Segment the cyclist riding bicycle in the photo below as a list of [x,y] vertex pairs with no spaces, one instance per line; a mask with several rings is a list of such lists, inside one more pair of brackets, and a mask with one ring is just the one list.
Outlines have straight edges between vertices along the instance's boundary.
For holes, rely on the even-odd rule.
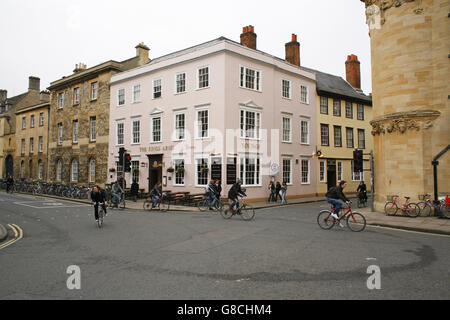
[[238,197],[241,196],[241,197],[248,196],[244,193],[246,191],[241,188],[242,182],[239,178],[237,181],[228,192],[228,199],[232,202],[229,207],[229,211],[231,212],[235,212],[234,208],[236,205],[236,210],[240,209],[239,208],[239,201]]
[[97,223],[99,218],[98,215],[98,210],[99,204],[101,204],[106,216],[107,214],[106,208],[107,202],[107,196],[105,191],[101,189],[98,185],[95,185],[92,191],[91,192],[91,200],[94,207],[95,219]]
[[364,200],[362,201],[367,202],[368,199],[367,194],[367,187],[363,180],[361,181],[357,189],[359,199]]
[[117,208],[124,193],[124,192],[118,181],[117,181],[112,185],[111,192],[111,201],[114,205]]
[[210,182],[207,187],[206,190],[207,195],[209,202],[209,210],[213,210],[212,208],[218,200],[217,194],[218,194],[217,186],[216,185],[214,180],[210,180]]
[[157,205],[159,200],[162,196],[162,185],[161,183],[157,183],[154,188],[151,190],[150,195],[153,201],[152,208],[155,208]]
[[344,195],[343,191],[347,185],[346,180],[345,182],[344,180],[340,182],[338,186],[333,187],[327,192],[326,197],[328,203],[332,204],[335,208],[334,213],[333,211],[332,215],[335,219],[339,219],[339,212],[345,203],[350,205],[351,201]]

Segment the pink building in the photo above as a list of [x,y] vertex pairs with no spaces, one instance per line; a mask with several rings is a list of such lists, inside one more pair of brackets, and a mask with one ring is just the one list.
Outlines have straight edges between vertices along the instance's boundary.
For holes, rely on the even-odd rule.
[[124,147],[132,158],[132,172],[125,175],[128,186],[134,178],[138,180],[140,187],[149,190],[158,182],[162,182],[165,190],[201,193],[211,178],[221,180],[224,196],[237,178],[242,179],[250,199],[267,199],[269,180],[286,181],[288,185],[288,197],[316,195],[316,165],[312,155],[316,153],[316,83],[314,74],[300,68],[299,45],[294,34],[291,42],[285,44],[287,61],[256,50],[256,37],[253,26],[245,27],[239,44],[223,37],[155,59],[143,66],[112,76],[111,89],[109,159],[109,182],[117,180],[119,147]]

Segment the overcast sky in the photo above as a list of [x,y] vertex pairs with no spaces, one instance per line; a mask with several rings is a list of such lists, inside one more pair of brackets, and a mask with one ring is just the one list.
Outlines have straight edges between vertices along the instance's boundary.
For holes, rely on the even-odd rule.
[[361,62],[362,89],[366,94],[371,92],[370,51],[370,40],[364,14],[364,4],[358,0],[231,0],[225,1],[207,0],[172,0],[166,1],[144,0],[80,0],[76,1],[56,0],[0,0],[0,89],[7,89],[9,98],[28,90],[28,77],[32,75],[41,78],[41,89],[47,88],[50,83],[72,73],[76,63],[83,62],[88,68],[109,60],[124,60],[135,56],[135,46],[142,41],[151,48],[150,58],[154,58],[223,36],[239,42],[243,26],[253,25],[257,34],[257,49],[285,59],[284,44],[290,41],[292,33],[296,33],[301,46],[301,65],[345,77],[345,61],[348,54],[356,54]]

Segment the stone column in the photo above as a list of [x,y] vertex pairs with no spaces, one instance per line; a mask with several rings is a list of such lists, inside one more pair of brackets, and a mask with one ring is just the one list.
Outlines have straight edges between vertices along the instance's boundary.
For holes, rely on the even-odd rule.
[[[382,212],[387,198],[392,195],[407,196],[412,197],[411,201],[417,201],[420,194],[433,193],[432,158],[450,143],[449,90],[449,76],[450,28],[448,14],[450,7],[449,0],[362,0],[366,5],[367,22],[370,30],[372,63],[373,109],[374,119],[370,122],[373,128],[375,163],[375,209]],[[450,192],[450,155],[448,154],[441,159],[439,169],[439,192]]]

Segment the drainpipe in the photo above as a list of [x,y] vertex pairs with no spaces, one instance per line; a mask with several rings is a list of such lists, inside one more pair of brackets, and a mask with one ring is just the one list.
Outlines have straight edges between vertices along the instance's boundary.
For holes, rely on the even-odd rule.
[[438,184],[437,167],[439,164],[438,159],[442,156],[450,149],[450,145],[446,145],[448,146],[442,150],[438,155],[434,157],[432,163],[433,167],[434,183],[434,203],[437,205],[439,203],[438,198]]

